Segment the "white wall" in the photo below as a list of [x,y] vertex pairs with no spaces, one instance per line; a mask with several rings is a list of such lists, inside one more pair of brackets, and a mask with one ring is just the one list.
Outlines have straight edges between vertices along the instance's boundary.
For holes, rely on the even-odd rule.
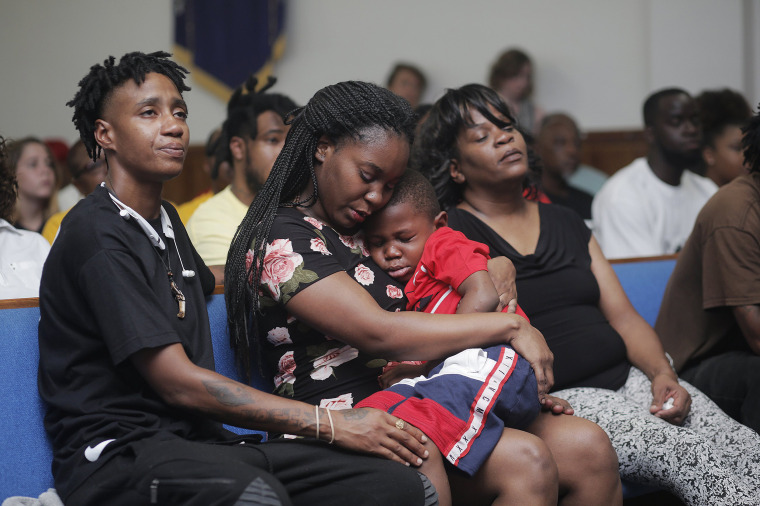
[[[548,111],[563,109],[576,116],[584,128],[596,130],[640,127],[640,105],[645,95],[662,86],[681,86],[696,94],[702,89],[729,86],[743,92],[753,105],[760,101],[760,0],[542,0],[538,1],[512,0],[289,0],[286,55],[275,67],[280,80],[276,89],[303,103],[320,87],[345,79],[362,79],[383,83],[394,61],[401,59],[417,63],[427,72],[431,84],[426,100],[434,100],[444,88],[486,81],[490,64],[504,48],[515,45],[525,48],[535,61],[537,82],[535,99]],[[0,0],[0,134],[13,138],[30,134],[76,138],[66,103],[75,93],[77,82],[91,65],[111,54],[118,56],[130,50],[172,50],[172,0]],[[223,119],[223,103],[196,85],[187,95],[192,141],[198,143]]]

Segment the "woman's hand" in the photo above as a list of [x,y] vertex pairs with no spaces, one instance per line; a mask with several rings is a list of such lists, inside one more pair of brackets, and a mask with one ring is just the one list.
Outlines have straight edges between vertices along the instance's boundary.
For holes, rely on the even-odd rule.
[[499,296],[499,304],[496,311],[502,311],[512,300],[516,306],[517,294],[515,281],[516,275],[516,270],[512,262],[506,257],[500,256],[489,260],[487,265],[489,274]]
[[650,413],[675,425],[681,425],[684,421],[690,410],[691,404],[691,398],[689,393],[670,374],[657,374],[652,380],[652,390],[653,398]]
[[542,406],[542,411],[550,411],[554,414],[560,414],[573,415],[574,411],[569,402],[565,400],[555,396],[546,394],[545,398],[545,402]]
[[380,410],[371,408],[361,408],[359,409],[335,410],[331,412],[334,421],[335,437],[335,444],[345,448],[386,458],[406,465],[419,466],[430,455],[423,445],[428,439],[419,429],[395,417]]
[[546,397],[553,385],[553,355],[548,346],[541,332],[532,326],[522,317],[517,318],[519,326],[514,337],[507,343],[522,357],[528,361],[533,369],[537,381],[539,401],[543,407],[546,403]]

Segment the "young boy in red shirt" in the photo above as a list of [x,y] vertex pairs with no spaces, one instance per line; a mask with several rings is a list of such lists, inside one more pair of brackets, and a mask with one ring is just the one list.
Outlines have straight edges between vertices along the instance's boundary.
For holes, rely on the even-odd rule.
[[[540,411],[536,380],[530,365],[508,346],[495,346],[490,348],[465,350],[437,364],[401,364],[404,374],[387,371],[382,375],[385,382],[392,375],[400,381],[362,401],[358,406],[383,409],[416,426],[432,439],[448,461],[470,475],[475,473],[496,444],[505,426],[521,429],[527,427]],[[447,213],[441,211],[432,186],[420,173],[409,170],[395,187],[393,197],[381,211],[372,215],[365,224],[365,243],[374,261],[393,278],[406,284],[404,291],[408,299],[407,309],[442,314],[495,311],[499,304],[499,296],[488,272],[489,248],[483,244],[468,240],[462,233],[446,227]],[[553,409],[557,413],[573,413],[565,406]],[[528,319],[518,306],[513,311]]]

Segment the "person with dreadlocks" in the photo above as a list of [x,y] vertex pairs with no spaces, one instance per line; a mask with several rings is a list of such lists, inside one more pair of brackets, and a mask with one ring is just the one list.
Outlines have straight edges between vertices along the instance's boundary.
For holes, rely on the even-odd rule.
[[[436,360],[469,348],[508,343],[533,366],[541,397],[552,385],[552,358],[541,335],[520,316],[503,313],[444,315],[399,311],[405,307],[403,289],[370,258],[358,230],[365,219],[386,205],[406,168],[415,127],[415,117],[407,102],[385,89],[364,82],[343,82],[319,90],[305,107],[293,112],[289,135],[269,177],[246,214],[230,250],[225,274],[228,321],[234,349],[242,365],[250,368],[256,357],[274,373],[275,393],[314,405],[322,417],[376,417],[378,409],[348,409],[379,389],[377,378],[388,360]],[[450,487],[438,487],[440,501],[471,504],[557,504],[560,481],[569,504],[579,482],[593,473],[581,476],[575,471],[605,465],[596,456],[605,455],[610,443],[600,431],[581,431],[561,437],[548,437],[553,428],[551,421],[532,427],[537,434],[506,428],[494,450],[472,479],[446,467]],[[446,483],[443,459],[430,441],[431,457],[423,466],[436,483]],[[412,426],[399,418],[391,430],[402,434]],[[335,441],[352,436],[336,424]],[[579,455],[589,456],[581,466],[574,464]]]
[[228,162],[232,168],[232,179],[229,186],[207,201],[199,206],[189,221],[187,227],[190,238],[204,261],[214,273],[217,285],[224,283],[224,266],[232,239],[249,206],[269,175],[274,161],[281,150],[290,127],[284,123],[284,116],[297,107],[291,99],[283,95],[266,92],[277,82],[273,77],[260,89],[256,91],[257,79],[252,76],[235,91],[228,102],[227,115],[218,144],[217,155],[220,162]]
[[[173,206],[160,200],[163,182],[180,174],[188,145],[187,108],[184,99],[186,70],[168,59],[169,53],[133,53],[92,66],[69,105],[74,108],[74,122],[93,161],[103,152],[108,165],[107,181],[67,214],[42,274],[40,302],[38,389],[48,408],[44,423],[55,450],[52,469],[57,491],[67,504],[86,505],[180,504],[225,505],[425,504],[425,478],[399,462],[417,463],[425,456],[421,433],[387,434],[394,421],[390,415],[376,416],[373,424],[357,415],[319,419],[311,405],[261,392],[215,373],[205,297],[213,287],[213,276],[194,250]],[[220,422],[262,430],[280,430],[324,440],[258,442],[250,438],[236,438]],[[388,448],[387,460],[346,450],[377,453]],[[340,441],[331,440],[332,431],[341,433]]]

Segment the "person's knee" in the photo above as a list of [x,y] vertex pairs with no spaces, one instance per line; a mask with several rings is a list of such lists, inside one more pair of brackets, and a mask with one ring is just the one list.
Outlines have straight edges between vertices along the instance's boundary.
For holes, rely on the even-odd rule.
[[285,492],[284,488],[277,482],[274,483],[270,480],[266,480],[259,476],[248,484],[233,506],[285,506],[291,504]]
[[558,484],[558,469],[552,454],[546,444],[541,439],[534,438],[523,438],[516,441],[511,441],[509,445],[508,454],[502,454],[498,456],[504,466],[510,468],[510,474],[512,478],[523,486],[543,489],[556,488]]
[[251,506],[286,506],[291,504],[287,491],[281,483],[268,473],[262,471],[246,477],[242,475],[224,475],[190,478],[154,478],[150,483],[150,498],[151,504],[195,504],[218,505]]
[[618,458],[616,453],[606,432],[596,424],[590,423],[584,425],[582,429],[577,431],[576,438],[576,446],[578,450],[578,465],[586,468],[590,471],[597,472],[607,472],[618,473]]

